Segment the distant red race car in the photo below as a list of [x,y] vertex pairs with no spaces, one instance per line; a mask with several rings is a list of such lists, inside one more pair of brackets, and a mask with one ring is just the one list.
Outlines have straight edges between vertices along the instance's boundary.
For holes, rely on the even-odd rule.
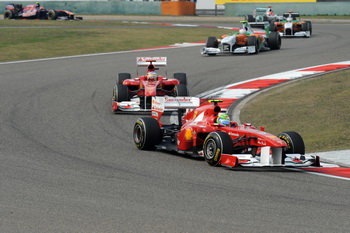
[[[141,150],[150,150],[159,149],[177,152],[194,156],[200,156],[204,157],[208,164],[212,166],[245,167],[286,166],[296,167],[315,166],[320,166],[320,160],[318,156],[306,156],[304,142],[301,136],[295,132],[284,132],[276,136],[266,132],[261,126],[260,130],[247,123],[243,125],[239,125],[235,122],[231,122],[226,116],[220,114],[221,108],[216,104],[221,101],[212,101],[212,104],[199,105],[199,99],[194,97],[157,97],[152,100],[152,117],[142,117],[137,120],[134,126],[133,137],[136,147]],[[177,118],[171,117],[173,121],[171,124],[163,124],[160,120],[165,108],[178,109],[178,113]],[[183,115],[184,109],[187,109],[187,114]]]
[[146,74],[132,79],[130,73],[119,73],[116,83],[113,90],[112,105],[112,112],[125,111],[149,111],[151,107],[151,98],[154,96],[188,96],[189,94],[187,83],[187,77],[185,73],[174,73],[173,78],[168,78],[165,76],[158,75],[157,70],[159,70],[158,66],[167,66],[167,57],[137,57],[137,66],[146,66],[147,70]]

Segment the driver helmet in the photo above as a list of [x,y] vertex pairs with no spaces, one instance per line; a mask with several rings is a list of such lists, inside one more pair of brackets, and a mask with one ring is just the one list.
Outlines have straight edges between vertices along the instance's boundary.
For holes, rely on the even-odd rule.
[[292,17],[288,17],[287,20],[287,22],[292,22],[293,20],[293,18]]
[[152,71],[153,72],[148,72],[147,76],[147,80],[150,81],[156,81],[158,77],[157,73]]
[[239,30],[239,34],[243,35],[247,33],[247,30],[243,28]]
[[230,119],[228,115],[226,114],[222,114],[220,115],[219,115],[216,121],[220,126],[229,126],[230,124]]

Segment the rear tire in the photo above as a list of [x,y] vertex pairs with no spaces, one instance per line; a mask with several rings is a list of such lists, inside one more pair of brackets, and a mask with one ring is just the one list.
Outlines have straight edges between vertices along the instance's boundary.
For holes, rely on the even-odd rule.
[[255,22],[255,17],[254,19],[253,15],[246,15],[245,17],[246,21],[251,22]]
[[174,73],[174,79],[176,79],[181,83],[179,84],[183,84],[187,85],[187,77],[186,73]]
[[149,117],[140,117],[136,122],[134,126],[133,135],[134,142],[137,148],[141,150],[155,150],[155,146],[159,144],[161,141],[162,134],[161,131],[159,124],[156,119]]
[[57,12],[53,10],[50,10],[48,13],[48,19],[51,20],[56,20],[58,16]]
[[127,79],[131,79],[131,77],[130,73],[118,73],[118,78],[117,76],[116,84],[123,84],[123,81]]
[[268,44],[271,50],[279,50],[281,46],[281,37],[279,33],[277,32],[271,32],[269,36]]
[[211,132],[205,139],[203,147],[204,157],[207,163],[211,166],[218,166],[220,161],[221,155],[224,154],[233,154],[233,143],[231,137],[226,133],[221,131],[217,131],[215,132]]
[[273,32],[277,32],[277,26],[273,23],[271,23],[270,26],[270,31]]
[[279,138],[287,143],[288,147],[288,149],[284,152],[287,154],[299,154],[304,155],[305,153],[305,146],[304,141],[301,136],[301,135],[293,131],[287,131],[289,132],[284,132],[279,134],[278,137]]
[[175,89],[175,95],[178,96],[189,96],[189,93],[188,86],[184,84],[180,84],[176,86]]

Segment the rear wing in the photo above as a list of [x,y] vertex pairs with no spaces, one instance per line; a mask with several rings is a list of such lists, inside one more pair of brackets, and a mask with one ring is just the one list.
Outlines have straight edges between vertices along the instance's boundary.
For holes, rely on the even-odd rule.
[[257,12],[265,12],[270,8],[268,7],[259,7],[254,10]]
[[166,109],[172,109],[176,110],[187,109],[192,109],[197,108],[200,104],[200,99],[197,97],[181,97],[161,96],[155,96],[153,97],[152,98],[152,107],[151,109],[152,113],[152,117],[156,119],[157,119],[158,123],[163,113]]
[[[147,72],[158,70],[159,70],[158,66],[162,66],[166,67],[167,63],[167,57],[137,57],[136,60],[137,67],[144,66],[142,67],[147,67]],[[167,76],[167,71],[164,73],[166,73],[165,76]],[[138,74],[138,69],[137,71],[137,76]]]
[[137,66],[147,66],[151,64],[158,66],[166,66],[167,64],[167,57],[137,57],[136,60]]
[[286,18],[288,18],[290,15],[293,19],[294,20],[299,17],[300,17],[300,13],[288,12],[284,13],[283,12],[283,17]]

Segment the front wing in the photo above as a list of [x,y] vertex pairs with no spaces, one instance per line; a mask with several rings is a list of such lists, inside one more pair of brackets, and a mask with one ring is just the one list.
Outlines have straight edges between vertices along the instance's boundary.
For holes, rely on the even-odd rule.
[[284,161],[281,156],[270,155],[268,156],[257,156],[253,157],[252,155],[248,154],[222,154],[220,160],[219,164],[222,166],[231,167],[256,167],[254,168],[263,167],[309,167],[311,166],[320,167],[320,160],[319,156],[294,154],[286,154]]
[[289,35],[284,32],[279,32],[280,36],[283,37],[304,37],[309,38],[311,36],[311,32],[309,31],[298,31],[300,32],[296,32],[292,35]]
[[236,48],[232,51],[228,51],[218,48],[206,47],[202,48],[201,53],[202,54],[213,55],[227,53],[235,53],[239,54],[244,53],[256,53],[256,47],[254,46],[245,46]]

